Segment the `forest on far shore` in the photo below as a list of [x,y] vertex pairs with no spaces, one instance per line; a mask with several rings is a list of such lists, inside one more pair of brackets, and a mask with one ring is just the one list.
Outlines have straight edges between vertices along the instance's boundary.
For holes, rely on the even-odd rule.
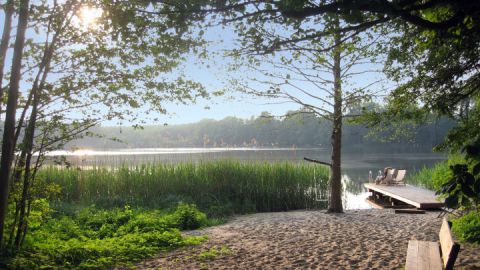
[[[291,147],[330,148],[331,122],[310,114],[294,114],[280,119],[271,117],[270,113],[264,112],[260,116],[247,119],[232,117],[227,117],[221,120],[206,119],[196,123],[176,125],[151,125],[140,128],[117,126],[96,127],[91,130],[96,136],[83,138],[66,144],[65,149],[85,148],[90,149],[143,148],[202,147]],[[432,117],[430,121],[426,124],[416,126],[412,125],[404,130],[402,136],[397,136],[398,131],[379,131],[371,130],[363,125],[352,123],[345,121],[343,129],[343,152],[431,152],[433,147],[441,143],[448,130],[456,125],[455,121],[444,117]]]

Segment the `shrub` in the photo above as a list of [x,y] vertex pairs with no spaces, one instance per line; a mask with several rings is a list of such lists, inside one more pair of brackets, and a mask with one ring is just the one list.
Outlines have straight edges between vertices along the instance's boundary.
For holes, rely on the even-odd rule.
[[190,230],[199,228],[207,224],[207,218],[205,214],[201,212],[197,209],[196,205],[192,204],[179,203],[175,211],[169,218],[176,227],[182,230]]
[[447,182],[453,177],[453,173],[450,169],[450,166],[460,162],[464,161],[464,157],[454,154],[450,154],[448,160],[440,162],[436,164],[431,168],[425,167],[419,171],[410,175],[407,175],[407,183],[408,183],[424,187],[431,190],[438,190]]
[[473,243],[480,244],[480,211],[473,210],[459,218],[452,220],[452,230],[456,237],[462,241]]
[[166,214],[156,210],[133,210],[128,207],[107,210],[103,209],[98,209],[92,206],[81,210],[69,215],[58,214],[41,225],[32,229],[26,240],[25,247],[7,262],[6,269],[110,269],[116,266],[129,266],[134,262],[149,256],[153,256],[161,250],[167,250],[187,245],[198,244],[203,241],[206,237],[182,237],[178,228],[189,228],[198,227],[208,223],[204,214],[193,205],[181,204],[173,214]]

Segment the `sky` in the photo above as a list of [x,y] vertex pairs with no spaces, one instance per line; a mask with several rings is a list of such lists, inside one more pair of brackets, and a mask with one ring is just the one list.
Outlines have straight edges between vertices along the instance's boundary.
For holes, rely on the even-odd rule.
[[212,53],[210,58],[203,64],[198,63],[195,55],[190,55],[185,63],[181,64],[185,67],[184,73],[194,81],[200,82],[211,93],[221,90],[227,90],[223,96],[212,96],[207,100],[202,98],[193,104],[186,105],[166,104],[168,115],[157,115],[161,121],[170,124],[182,124],[198,122],[203,119],[212,119],[219,120],[229,116],[246,119],[259,116],[262,112],[267,111],[274,115],[283,115],[288,111],[300,108],[299,104],[270,104],[271,100],[264,98],[250,96],[233,91],[230,86],[228,81],[233,78],[238,78],[238,74],[227,71],[232,60],[224,57],[222,51],[230,49],[234,47],[235,36],[230,28],[223,29],[219,26],[205,30],[205,37],[209,43],[206,48]]
[[[229,72],[228,67],[234,60],[223,56],[222,51],[231,49],[235,47],[235,36],[231,28],[214,27],[206,30],[205,38],[210,42],[206,49],[213,53],[211,57],[206,64],[199,64],[195,55],[190,55],[185,63],[182,64],[183,71],[188,77],[194,81],[200,82],[210,92],[214,92],[220,90],[228,90],[224,96],[212,97],[207,100],[202,99],[193,104],[184,105],[170,104],[166,103],[165,107],[168,113],[165,115],[155,113],[143,116],[145,121],[147,125],[157,125],[167,124],[171,125],[197,122],[203,119],[214,119],[219,120],[229,116],[232,116],[245,119],[258,116],[265,110],[273,115],[282,115],[289,111],[299,109],[301,106],[297,104],[284,102],[276,103],[269,99],[253,96],[249,96],[233,91],[228,83],[230,79],[247,78],[260,78],[261,76],[252,71],[245,69],[235,72]],[[128,126],[138,124],[128,121],[120,121],[113,119],[102,123],[103,126],[122,125]],[[10,68],[12,50],[10,50],[7,58],[5,71],[8,72]],[[374,79],[364,76],[358,79],[362,84]],[[263,86],[255,82],[249,82],[249,85],[255,88],[262,88]],[[266,63],[265,68],[274,72],[276,68],[270,67]],[[24,90],[29,88],[25,81],[21,86]],[[0,20],[3,24],[4,16],[3,12],[0,12]],[[34,35],[31,31],[27,36],[27,38]],[[303,87],[307,88],[311,86],[299,84]],[[151,120],[155,118],[159,119],[154,122]]]
[[[199,100],[195,103],[186,105],[180,104],[164,103],[168,113],[165,115],[158,113],[150,114],[144,118],[147,125],[166,124],[170,125],[191,123],[197,122],[203,119],[214,119],[219,120],[228,116],[232,116],[240,118],[248,118],[257,116],[264,111],[268,111],[279,115],[284,113],[289,110],[296,109],[300,106],[292,104],[273,105],[264,105],[269,101],[229,92],[225,96],[213,97],[207,100],[203,99]],[[210,67],[198,64],[194,55],[190,55],[185,63],[181,64],[185,69],[184,73],[194,81],[199,82],[204,85],[209,92],[212,92],[228,88],[226,81],[231,74],[227,75],[225,71],[228,64],[222,57],[217,56],[208,63]],[[230,29],[223,29],[218,27],[207,30],[205,35],[211,44],[208,50],[214,50],[225,49],[233,44],[233,36]],[[127,126],[137,124],[132,122],[120,121],[116,119],[102,122],[103,126],[119,125],[123,125]],[[7,56],[6,63],[5,72],[9,72],[13,50],[10,49]],[[31,86],[24,82],[20,84],[23,92]],[[4,13],[0,10],[0,22],[4,23]],[[27,33],[27,38],[31,38],[36,35],[31,31]],[[152,118],[158,118],[159,122],[152,122]],[[0,33],[4,28],[0,27]],[[14,28],[16,23],[14,20]]]

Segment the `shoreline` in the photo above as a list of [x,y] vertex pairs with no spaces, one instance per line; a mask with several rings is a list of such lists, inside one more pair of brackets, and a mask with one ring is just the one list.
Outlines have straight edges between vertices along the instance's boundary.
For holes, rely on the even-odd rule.
[[[203,244],[163,253],[137,264],[138,269],[278,269],[395,269],[404,267],[407,249],[408,240],[413,239],[428,241],[437,241],[441,220],[438,216],[438,212],[428,212],[423,215],[395,214],[389,209],[369,209],[367,210],[346,210],[344,214],[328,214],[323,210],[260,213],[232,217],[226,224],[184,233],[188,235],[207,235],[209,239]],[[454,268],[471,269],[480,269],[480,247],[461,243],[462,247]]]

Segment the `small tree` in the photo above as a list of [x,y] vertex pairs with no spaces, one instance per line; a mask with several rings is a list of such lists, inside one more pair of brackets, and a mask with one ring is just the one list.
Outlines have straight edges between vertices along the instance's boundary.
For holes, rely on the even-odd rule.
[[[36,172],[43,162],[45,152],[62,146],[70,140],[89,134],[89,128],[105,120],[118,119],[134,120],[139,113],[157,112],[166,113],[163,105],[166,101],[182,103],[193,102],[200,97],[206,97],[207,93],[201,85],[190,80],[176,70],[184,57],[193,48],[202,45],[202,40],[193,40],[188,28],[174,21],[181,18],[140,14],[136,11],[144,4],[135,2],[83,1],[70,0],[60,4],[56,1],[36,2],[29,7],[27,2],[24,8],[32,10],[30,17],[31,25],[40,35],[26,42],[25,56],[13,60],[23,61],[23,73],[25,84],[30,87],[23,91],[24,97],[20,106],[21,114],[16,123],[17,99],[9,99],[4,136],[3,147],[12,147],[11,151],[2,151],[2,161],[8,157],[13,160],[13,148],[21,138],[18,149],[21,154],[17,157],[13,178],[18,196],[14,197],[15,213],[9,240],[10,246],[15,249],[19,248],[27,231],[30,208],[33,198],[30,192],[35,179]],[[0,180],[4,188],[1,198],[5,215],[10,172],[2,170]],[[99,13],[94,25],[86,25],[80,15],[86,9],[97,9]],[[11,72],[10,89],[15,86],[15,73]],[[4,214],[0,219],[2,227],[5,219]],[[35,152],[39,153],[37,160],[33,158]],[[0,235],[4,235],[1,226]]]
[[[320,162],[331,167],[330,197],[329,212],[343,212],[342,199],[341,167],[342,127],[344,119],[356,116],[348,113],[348,109],[352,106],[369,100],[385,90],[377,85],[383,80],[374,59],[375,54],[374,49],[376,39],[369,33],[348,37],[340,31],[343,21],[341,17],[333,15],[325,18],[322,22],[323,27],[317,30],[325,34],[323,39],[309,39],[304,42],[281,42],[290,40],[299,33],[303,33],[308,27],[301,23],[291,22],[285,27],[275,24],[261,28],[255,25],[247,27],[240,25],[237,30],[242,38],[241,43],[242,48],[234,52],[236,57],[245,59],[239,66],[246,62],[249,69],[255,72],[252,77],[243,81],[234,79],[240,91],[263,97],[276,99],[280,103],[292,103],[300,105],[304,109],[294,113],[312,113],[325,119],[331,123],[331,139],[332,153],[330,162]],[[366,75],[371,75],[369,79],[361,79]],[[265,45],[269,43],[272,47]]]

